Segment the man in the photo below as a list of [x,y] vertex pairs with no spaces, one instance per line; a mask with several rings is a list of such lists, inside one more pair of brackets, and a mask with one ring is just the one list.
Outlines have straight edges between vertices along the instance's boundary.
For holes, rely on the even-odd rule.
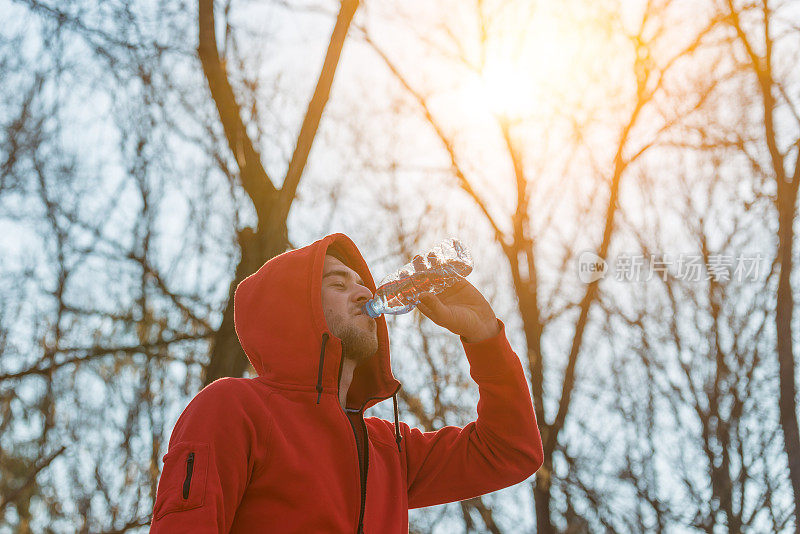
[[[542,446],[523,369],[505,337],[504,327],[481,294],[465,280],[440,295],[425,298],[417,308],[436,323],[461,336],[472,377],[479,386],[478,420],[460,428],[449,426],[434,432],[422,432],[398,421],[396,395],[400,385],[391,373],[387,327],[383,316],[374,321],[360,310],[376,287],[358,248],[343,234],[333,234],[303,248],[288,252],[269,261],[236,288],[234,305],[235,325],[240,342],[259,377],[220,379],[202,390],[183,412],[172,433],[159,485],[151,525],[151,533],[295,532],[300,533],[408,533],[408,509],[466,499],[512,485],[528,478],[542,463]],[[364,416],[364,410],[392,396],[394,402],[395,422]]]

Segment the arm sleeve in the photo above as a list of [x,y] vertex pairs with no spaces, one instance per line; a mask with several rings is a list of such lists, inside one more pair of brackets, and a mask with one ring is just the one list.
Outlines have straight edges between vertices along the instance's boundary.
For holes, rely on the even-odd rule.
[[150,530],[152,534],[192,532],[197,534],[226,533],[230,531],[236,510],[242,498],[254,466],[255,444],[265,442],[257,435],[265,432],[254,424],[246,409],[247,388],[235,379],[220,379],[202,390],[190,403],[181,415],[172,433],[167,454],[163,458],[164,465],[159,481]]
[[533,474],[541,465],[543,460],[542,443],[534,413],[529,388],[519,360],[508,343],[503,322],[499,321],[501,329],[495,337],[476,343],[468,343],[461,338],[470,366],[470,374],[479,387],[478,419],[462,428],[447,426],[435,432],[422,432],[402,424],[407,462],[408,501],[411,509],[467,499],[521,482]]

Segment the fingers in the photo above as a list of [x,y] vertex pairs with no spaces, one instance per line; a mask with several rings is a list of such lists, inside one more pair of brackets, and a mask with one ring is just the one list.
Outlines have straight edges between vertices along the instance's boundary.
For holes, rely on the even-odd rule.
[[431,296],[427,295],[421,297],[417,307],[421,312],[427,316],[431,311]]
[[430,311],[428,307],[420,301],[417,305],[417,309],[424,315],[428,318]]
[[440,310],[443,305],[437,297],[433,295],[426,295],[421,297],[417,307],[426,317],[431,318],[432,315],[436,315]]
[[462,279],[450,286],[445,289],[438,294],[441,297],[447,297],[451,295],[459,292],[465,288],[469,283],[467,280],[462,278]]

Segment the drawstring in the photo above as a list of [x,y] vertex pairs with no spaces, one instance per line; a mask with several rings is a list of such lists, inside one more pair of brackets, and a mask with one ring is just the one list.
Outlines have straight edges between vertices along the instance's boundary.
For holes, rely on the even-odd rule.
[[321,396],[323,389],[322,385],[323,373],[323,369],[325,350],[325,348],[329,335],[327,332],[322,334],[322,341],[319,364],[318,377],[316,386],[316,390],[318,394],[317,403],[318,405],[320,402]]
[[402,439],[399,428],[399,413],[398,408],[397,397],[396,392],[393,397],[394,414],[395,426],[395,438],[398,448],[398,452],[402,452],[400,444]]

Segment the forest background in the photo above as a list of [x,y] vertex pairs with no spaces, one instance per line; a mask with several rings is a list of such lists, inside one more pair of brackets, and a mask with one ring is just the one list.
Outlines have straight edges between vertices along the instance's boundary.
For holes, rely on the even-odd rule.
[[[0,532],[146,532],[167,441],[180,411],[204,385],[222,376],[253,376],[232,329],[232,294],[235,284],[272,256],[340,230],[355,239],[377,280],[443,237],[458,236],[471,247],[477,267],[469,279],[489,298],[525,368],[544,444],[545,464],[529,481],[472,500],[410,512],[411,532],[714,532],[800,532],[800,435],[798,431],[798,189],[800,178],[800,3],[795,0],[440,0],[224,0],[0,0],[0,413]],[[403,420],[427,430],[473,421],[478,393],[457,340],[416,313],[389,319],[394,371],[403,384],[399,401]],[[390,408],[378,405],[370,414],[391,419]]]

